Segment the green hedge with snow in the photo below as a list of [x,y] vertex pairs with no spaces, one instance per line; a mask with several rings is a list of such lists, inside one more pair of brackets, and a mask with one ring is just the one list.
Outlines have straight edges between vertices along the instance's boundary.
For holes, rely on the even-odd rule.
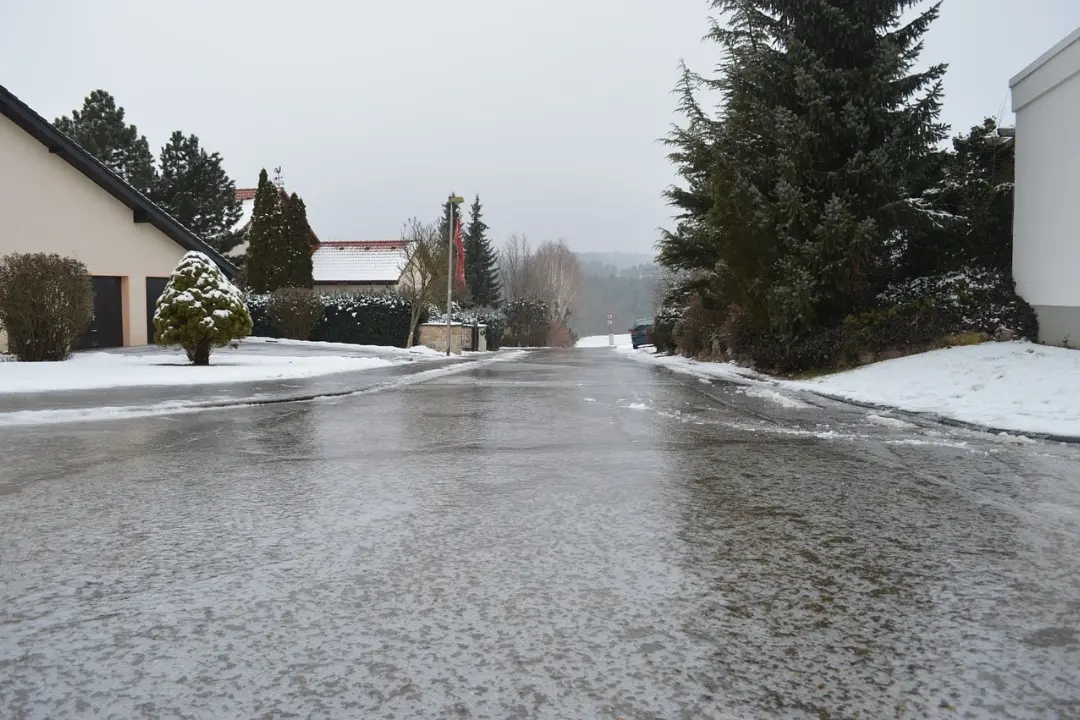
[[[406,300],[394,294],[377,294],[350,293],[346,294],[322,294],[321,299],[324,307],[322,316],[317,323],[311,338],[315,341],[405,347],[408,336],[411,304]],[[252,334],[256,336],[282,338],[284,333],[271,321],[269,310],[269,295],[248,295],[247,300],[254,327]]]

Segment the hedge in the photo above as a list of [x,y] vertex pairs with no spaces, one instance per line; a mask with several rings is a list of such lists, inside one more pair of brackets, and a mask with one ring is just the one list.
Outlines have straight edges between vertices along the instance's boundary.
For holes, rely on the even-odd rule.
[[[324,308],[322,316],[316,325],[312,337],[313,341],[405,347],[408,336],[411,304],[405,299],[393,294],[344,293],[340,294],[322,294],[321,298]],[[280,338],[284,335],[271,321],[268,310],[269,295],[248,295],[247,300],[254,326],[252,334],[256,336]]]

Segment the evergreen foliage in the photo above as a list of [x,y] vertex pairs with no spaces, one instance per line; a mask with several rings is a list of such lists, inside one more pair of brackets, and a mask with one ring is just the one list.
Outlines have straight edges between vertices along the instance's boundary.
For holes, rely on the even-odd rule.
[[471,207],[469,220],[464,232],[464,243],[466,263],[465,274],[472,302],[475,306],[497,308],[502,300],[497,255],[487,235],[488,226],[482,219],[482,206],[478,194]]
[[[913,72],[926,32],[940,10],[936,2],[903,25],[902,15],[920,0],[713,0],[713,7],[726,15],[724,24],[715,23],[710,36],[724,51],[718,78],[701,78],[685,70],[679,89],[687,122],[667,138],[683,184],[669,189],[666,196],[677,212],[675,229],[662,236],[659,260],[670,269],[691,271],[703,311],[711,315],[738,311],[741,337],[755,337],[755,347],[770,347],[769,357],[838,326],[851,313],[872,304],[889,279],[903,231],[917,222],[920,211],[913,199],[934,158],[933,146],[945,136],[938,119],[944,65]],[[712,118],[699,104],[695,93],[704,85],[723,97],[720,115]]]
[[305,202],[294,192],[284,207],[284,220],[286,234],[284,252],[284,267],[282,273],[282,282],[284,287],[303,288],[311,288],[313,283],[312,232],[307,219]]
[[256,293],[266,293],[288,285],[288,249],[287,226],[278,187],[269,180],[267,173],[264,168],[260,173],[248,235],[247,259],[245,264],[247,288]]
[[[411,304],[406,300],[394,294],[339,293],[335,294],[320,294],[318,298],[324,309],[321,317],[315,325],[311,338],[315,341],[405,347],[409,333]],[[252,335],[279,338],[283,336],[283,329],[275,325],[270,313],[270,295],[252,294],[247,296],[247,302],[253,321]]]
[[63,116],[54,121],[54,126],[81,146],[94,157],[140,192],[148,193],[153,186],[155,177],[154,160],[146,137],[139,134],[136,126],[126,124],[124,107],[118,107],[114,97],[106,91],[99,89],[92,92],[85,98],[81,111],[73,110],[70,117]]
[[221,155],[216,152],[209,154],[201,147],[198,137],[175,131],[161,151],[159,159],[159,171],[150,194],[151,199],[169,213],[178,221],[221,253],[229,252],[240,240],[231,232],[241,216],[241,204],[236,198],[236,187],[223,168]]
[[158,300],[154,316],[155,342],[159,345],[178,345],[184,348],[189,359],[196,365],[208,365],[212,348],[225,346],[231,340],[244,338],[252,333],[252,320],[240,291],[228,281],[217,266],[203,253],[192,251],[186,254],[171,275],[165,288]]

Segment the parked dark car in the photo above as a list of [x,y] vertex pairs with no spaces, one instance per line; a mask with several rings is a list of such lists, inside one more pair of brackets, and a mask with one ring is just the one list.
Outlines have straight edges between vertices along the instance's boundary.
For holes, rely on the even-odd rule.
[[635,325],[630,330],[632,346],[635,350],[644,345],[654,345],[654,322],[653,318],[644,318],[636,321]]

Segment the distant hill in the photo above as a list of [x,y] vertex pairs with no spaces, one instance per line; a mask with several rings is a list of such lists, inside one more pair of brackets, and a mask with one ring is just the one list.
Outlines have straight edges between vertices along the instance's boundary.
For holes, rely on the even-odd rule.
[[647,253],[615,252],[578,252],[578,257],[583,266],[589,265],[598,266],[613,266],[617,271],[637,266],[655,263],[655,256]]
[[571,316],[570,326],[581,337],[608,333],[606,313],[614,313],[613,330],[616,334],[625,333],[636,319],[653,315],[658,281],[658,270],[651,255],[638,253],[605,253],[590,252],[577,254],[585,276],[584,287]]

